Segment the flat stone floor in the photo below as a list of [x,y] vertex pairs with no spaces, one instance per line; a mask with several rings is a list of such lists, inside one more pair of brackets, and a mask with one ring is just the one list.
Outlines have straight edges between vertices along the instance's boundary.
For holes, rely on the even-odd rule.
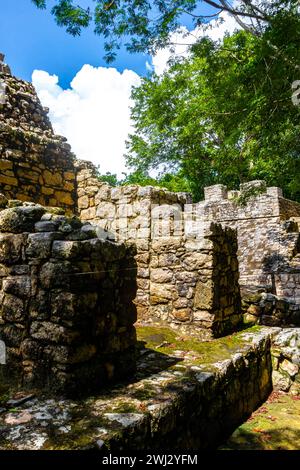
[[226,443],[219,447],[219,450],[300,450],[300,396],[293,396],[283,392],[273,392],[265,403],[251,415],[249,419],[238,428],[231,436]]
[[180,396],[193,387],[204,386],[212,380],[220,381],[228,376],[228,368],[232,367],[232,361],[239,361],[249,353],[255,352],[271,333],[269,328],[254,327],[226,337],[204,343],[182,335],[167,328],[149,327],[137,327],[139,343],[139,358],[135,377],[126,383],[116,384],[108,390],[103,390],[95,396],[80,400],[55,399],[37,394],[34,398],[19,406],[8,405],[8,398],[22,398],[22,393],[18,395],[4,389],[0,379],[0,450],[15,450],[87,449],[102,448],[106,443],[117,448],[133,435],[137,438],[136,445],[142,446],[148,429],[155,430],[158,422],[165,413],[170,411]]

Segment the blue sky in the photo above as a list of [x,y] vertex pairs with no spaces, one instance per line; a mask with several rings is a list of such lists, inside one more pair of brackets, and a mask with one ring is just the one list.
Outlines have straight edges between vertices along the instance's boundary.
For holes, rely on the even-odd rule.
[[[0,50],[6,54],[6,59],[16,76],[31,81],[31,75],[34,69],[42,69],[59,76],[61,86],[66,88],[77,71],[86,63],[96,66],[106,66],[103,57],[103,38],[94,35],[92,27],[84,31],[80,37],[73,37],[67,34],[63,28],[57,26],[50,12],[51,6],[55,4],[55,0],[48,0],[48,6],[47,11],[37,9],[31,0],[0,0],[1,9],[0,28]],[[124,48],[119,53],[114,65],[120,72],[127,68],[131,69],[143,76],[146,72],[145,62],[148,58],[146,54],[129,54]],[[77,3],[84,7],[93,5],[93,0],[78,0]],[[187,20],[185,24],[191,27],[191,23]],[[210,10],[203,6],[203,11]]]
[[[147,74],[146,62],[159,74],[165,70],[171,52],[167,49],[162,50],[154,57],[150,57],[145,54],[130,54],[124,49],[119,51],[116,61],[108,67],[104,60],[103,39],[93,33],[93,27],[83,31],[81,36],[75,38],[67,34],[63,28],[57,26],[50,11],[56,0],[47,0],[47,11],[37,9],[31,0],[0,0],[0,51],[6,55],[6,60],[15,76],[33,82],[42,104],[50,109],[49,115],[56,133],[66,136],[78,158],[89,160],[100,166],[100,171],[117,173],[120,178],[124,171],[128,172],[124,156],[126,150],[125,143],[128,138],[128,134],[134,132],[130,115],[132,87],[140,84],[141,77]],[[226,28],[233,30],[235,23],[232,17],[224,13],[224,24],[220,27],[213,26],[209,34],[215,39],[223,37]],[[75,0],[81,7],[93,6],[93,0]],[[179,55],[187,54],[187,48],[180,46],[175,50]],[[185,24],[189,30],[194,29],[190,17]],[[202,4],[201,13],[212,13],[209,9]],[[175,37],[171,39],[182,44],[182,37]],[[193,33],[194,38],[199,34],[198,30]]]
[[[52,0],[48,1],[49,6],[47,11],[37,9],[31,0],[0,0],[1,9],[0,28],[0,51],[5,52],[7,64],[9,63],[15,75],[26,80],[31,80],[31,75],[34,69],[42,69],[59,76],[61,85],[66,88],[77,71],[86,63],[96,66],[105,66],[103,55],[102,38],[94,35],[92,28],[83,31],[81,36],[75,38],[67,34],[63,28],[57,26],[50,12],[50,7],[56,2]],[[117,60],[113,65],[121,71],[128,67],[140,74],[146,74],[145,63],[148,57],[143,54],[129,54],[123,49],[118,56]],[[85,6],[94,2],[81,0],[80,5]]]

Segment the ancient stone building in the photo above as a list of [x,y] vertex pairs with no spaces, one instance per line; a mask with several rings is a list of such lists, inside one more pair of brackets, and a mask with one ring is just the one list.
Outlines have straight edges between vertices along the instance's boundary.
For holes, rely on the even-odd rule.
[[206,223],[201,219],[194,224],[187,208],[191,207],[191,197],[184,193],[173,193],[162,188],[148,187],[141,187],[134,185],[114,188],[96,179],[94,166],[78,161],[77,168],[78,206],[81,219],[96,224],[100,227],[109,231],[108,236],[134,244],[137,249],[137,276],[138,292],[135,300],[138,310],[139,320],[167,324],[177,329],[206,337],[212,334],[218,336],[235,328],[241,321],[240,298],[238,280],[238,271],[236,233],[232,230],[222,228],[210,222]]
[[[84,225],[77,219],[49,212],[42,206],[31,203],[20,203],[15,207],[5,208],[0,211],[0,278],[1,282],[0,297],[1,310],[0,321],[0,337],[6,346],[7,365],[4,369],[6,377],[24,386],[47,388],[57,392],[70,394],[93,391],[114,380],[131,375],[135,369],[135,355],[136,333],[133,325],[136,320],[136,308],[133,302],[136,292],[136,272],[133,248],[122,244],[98,238],[91,225]],[[7,206],[12,204],[6,201]]]
[[0,71],[0,80],[5,84],[5,102],[0,106],[0,191],[8,198],[59,207],[70,213],[77,214],[83,222],[97,225],[97,237],[108,242],[116,240],[134,246],[137,251],[135,261],[137,265],[137,293],[135,299],[140,321],[166,324],[181,330],[205,337],[217,336],[234,329],[241,320],[239,282],[244,292],[249,285],[253,294],[261,293],[275,296],[272,299],[272,314],[268,315],[262,298],[256,299],[257,306],[243,297],[243,308],[260,316],[272,316],[274,310],[276,313],[279,299],[288,299],[289,306],[282,308],[278,317],[288,317],[292,308],[293,323],[298,307],[290,307],[290,300],[297,306],[300,298],[299,273],[299,230],[300,205],[283,198],[279,188],[266,188],[264,182],[253,182],[242,185],[240,191],[227,191],[227,188],[221,185],[205,188],[205,200],[193,205],[190,195],[185,193],[173,193],[161,188],[132,186],[114,188],[98,180],[96,168],[91,163],[76,160],[64,138],[55,135],[47,117],[47,110],[43,109],[32,86],[11,76],[9,68],[2,63]]
[[[81,218],[97,224],[111,232],[111,236],[124,240],[134,241],[137,247],[138,281],[139,288],[136,300],[138,307],[139,317],[144,320],[162,318],[175,326],[180,325],[186,328],[190,321],[186,309],[193,308],[187,298],[183,299],[173,299],[173,321],[169,313],[170,303],[166,301],[151,305],[151,293],[155,289],[168,295],[169,285],[173,278],[170,272],[170,263],[157,265],[157,250],[161,248],[166,251],[170,245],[175,271],[177,260],[176,247],[187,256],[187,246],[192,246],[191,240],[201,234],[209,222],[220,223],[224,228],[229,227],[237,231],[238,245],[239,280],[245,305],[244,311],[249,313],[253,320],[263,319],[263,323],[275,325],[286,324],[300,324],[300,236],[299,232],[300,204],[284,198],[279,188],[267,188],[264,181],[255,181],[241,185],[240,191],[228,191],[223,184],[205,188],[205,200],[193,205],[188,194],[175,194],[160,188],[131,186],[112,188],[107,184],[99,182],[95,176],[95,169],[90,165],[82,162],[77,164],[78,207]],[[160,286],[157,285],[157,268],[160,268]],[[174,306],[180,309],[179,313],[174,311]],[[179,244],[178,240],[182,240],[184,247]],[[185,285],[189,284],[185,275]],[[194,243],[194,250],[198,249]]]
[[0,55],[0,82],[3,89],[5,89],[4,98],[0,103],[0,189],[9,199],[18,199],[24,201],[33,201],[48,206],[60,206],[71,212],[76,212],[77,202],[74,167],[74,157],[65,138],[55,135],[47,115],[47,109],[43,108],[32,85],[27,82],[17,79],[11,75],[8,67],[3,64],[4,55]]
[[264,181],[255,181],[241,185],[240,191],[228,191],[224,185],[218,185],[205,188],[205,200],[194,205],[195,214],[201,219],[215,221],[232,228],[237,229],[238,235],[240,275],[240,285],[246,287],[250,286],[272,292],[280,297],[288,297],[300,303],[300,235],[299,231],[300,213],[300,204],[296,202],[285,199],[280,188],[273,187],[267,188]]
[[264,181],[254,181],[240,185],[240,191],[228,191],[226,187],[222,185],[213,186],[205,189],[205,200],[194,205],[193,210],[199,219],[217,221],[225,226],[237,229],[238,239],[238,253],[240,277],[240,283],[243,300],[243,309],[248,320],[274,326],[300,325],[300,204],[296,202],[285,199],[280,188],[274,187],[267,187]]

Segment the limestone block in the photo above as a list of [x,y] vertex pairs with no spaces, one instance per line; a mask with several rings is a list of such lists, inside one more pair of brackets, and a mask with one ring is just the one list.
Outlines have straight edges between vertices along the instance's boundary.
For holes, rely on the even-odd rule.
[[211,311],[207,310],[195,310],[197,311],[193,311],[193,320],[198,323],[199,322],[203,323],[204,325],[208,327],[212,326],[215,319],[215,316]]
[[35,231],[38,232],[54,232],[58,229],[59,225],[59,223],[58,222],[54,220],[50,221],[42,220],[44,221],[37,222],[35,225]]
[[71,193],[63,191],[56,191],[55,194],[55,198],[56,196],[59,205],[63,204],[64,205],[70,206],[74,206],[74,200],[71,194]]
[[2,317],[6,322],[16,323],[21,322],[25,320],[25,316],[24,301],[16,296],[8,294],[5,294],[2,303]]
[[293,377],[297,375],[299,371],[299,366],[286,359],[285,359],[280,363],[279,368],[281,369],[285,372],[291,377]]
[[67,171],[69,172],[64,172],[64,174],[63,175],[65,180],[70,181],[75,181],[75,173],[73,172]]
[[42,206],[35,206],[31,207],[18,207],[6,209],[0,212],[0,231],[3,232],[20,233],[33,231],[35,223],[37,222],[46,211]]
[[167,267],[171,266],[173,267],[180,266],[180,260],[176,255],[175,253],[167,253],[159,255],[158,262],[159,267]]
[[6,277],[3,281],[2,286],[3,292],[22,298],[26,298],[30,296],[31,292],[31,280],[30,276],[26,275],[22,275],[24,276],[20,276]]
[[53,173],[48,170],[45,170],[43,173],[43,177],[45,184],[46,184],[52,187],[59,187],[62,185],[63,179],[61,174],[57,173]]
[[223,199],[227,199],[227,187],[223,185],[219,184],[220,185],[216,185],[204,188],[205,200],[206,201],[219,201]]
[[63,262],[48,262],[43,265],[40,271],[39,275],[39,279],[42,287],[46,289],[52,288],[56,288],[60,287],[64,289],[69,289],[71,283],[69,274],[72,270],[71,263],[67,261]]
[[113,220],[115,218],[116,212],[116,208],[114,204],[110,202],[102,202],[98,204],[96,212],[96,216],[102,219],[109,219]]
[[110,197],[111,188],[110,186],[106,184],[102,184],[98,189],[97,193],[95,195],[95,204],[97,205],[101,203],[102,202],[109,201]]
[[14,235],[12,234],[4,234],[0,233],[0,262],[9,265],[20,262],[22,259],[22,247],[24,246],[27,236],[23,234]]
[[275,390],[288,391],[292,383],[291,379],[290,378],[287,374],[285,375],[275,370],[273,370],[272,374],[272,378],[273,386]]
[[[166,284],[162,284],[151,282],[150,287],[150,301],[151,305],[163,303],[167,303],[175,297],[176,299],[176,289],[174,285]],[[178,299],[178,294],[177,297]]]
[[182,322],[186,322],[191,321],[192,317],[192,312],[190,308],[184,308],[180,309],[175,309],[172,311],[172,315],[175,319],[180,321]]
[[173,307],[176,309],[180,309],[185,308],[189,306],[191,306],[192,302],[186,298],[184,297],[179,297],[178,299],[173,302]]
[[18,186],[19,182],[18,181],[15,177],[11,177],[0,174],[0,184],[12,186]]
[[74,343],[79,337],[79,333],[68,329],[62,326],[50,322],[35,321],[31,324],[30,333],[33,339],[44,340],[48,342],[68,344]]
[[78,202],[78,206],[79,210],[83,209],[87,209],[89,206],[89,197],[87,195],[83,195],[85,196],[79,197]]
[[40,259],[49,257],[51,255],[52,241],[60,237],[60,234],[54,232],[54,233],[48,232],[50,233],[39,233],[29,234],[27,246],[26,251],[26,255],[30,258],[40,258]]
[[163,268],[160,268],[156,269],[151,269],[150,274],[150,279],[152,282],[159,283],[167,283],[172,281],[173,277],[173,271],[169,269]]
[[194,308],[197,309],[208,309],[208,310],[212,308],[214,303],[214,287],[213,283],[211,279],[209,279],[205,282],[199,281],[198,282],[196,286],[194,300]]
[[82,210],[80,216],[83,221],[88,220],[94,220],[96,216],[96,208],[94,207],[89,207],[91,208]]
[[212,269],[213,265],[213,258],[211,254],[201,253],[190,253],[192,254],[187,254],[183,256],[182,263],[183,267],[188,271],[190,271],[199,270],[203,268],[208,269]]

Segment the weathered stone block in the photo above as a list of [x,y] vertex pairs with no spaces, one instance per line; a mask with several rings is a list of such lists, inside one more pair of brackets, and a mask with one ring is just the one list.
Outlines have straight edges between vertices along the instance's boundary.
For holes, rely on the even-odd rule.
[[172,315],[175,319],[180,321],[181,322],[186,322],[191,321],[193,317],[192,314],[192,310],[189,308],[182,308],[180,309],[175,309],[172,311]]
[[1,306],[2,314],[2,318],[6,321],[10,323],[15,323],[24,322],[25,316],[24,301],[16,296],[8,294],[5,294],[2,301],[2,308]]
[[4,210],[0,212],[0,232],[6,232],[15,233],[30,232],[34,231],[34,225],[41,217],[45,212],[44,208],[40,206],[32,206],[26,207],[17,207]]
[[35,233],[28,236],[27,242],[26,255],[30,258],[46,258],[50,257],[52,246],[52,242],[60,236],[58,233],[53,233]]
[[176,289],[174,285],[162,284],[160,284],[152,282],[150,285],[150,301],[152,305],[162,303],[168,303],[168,301],[173,299],[175,295],[175,299],[176,297]]
[[0,262],[9,265],[16,263],[21,262],[22,258],[22,248],[26,240],[26,235],[21,234],[17,235],[6,234],[0,233]]
[[70,344],[74,343],[76,340],[78,341],[80,337],[80,333],[68,329],[62,326],[55,324],[51,322],[41,321],[34,321],[31,325],[30,332],[31,336],[35,339],[39,340],[43,340],[47,342]]
[[206,282],[198,281],[197,285],[196,285],[194,301],[194,307],[197,309],[210,309],[213,307],[214,301],[214,285],[212,280],[209,278]]
[[31,276],[27,276],[23,275],[25,276],[20,276],[6,277],[3,281],[2,286],[3,292],[22,298],[26,298],[30,297],[31,291]]

